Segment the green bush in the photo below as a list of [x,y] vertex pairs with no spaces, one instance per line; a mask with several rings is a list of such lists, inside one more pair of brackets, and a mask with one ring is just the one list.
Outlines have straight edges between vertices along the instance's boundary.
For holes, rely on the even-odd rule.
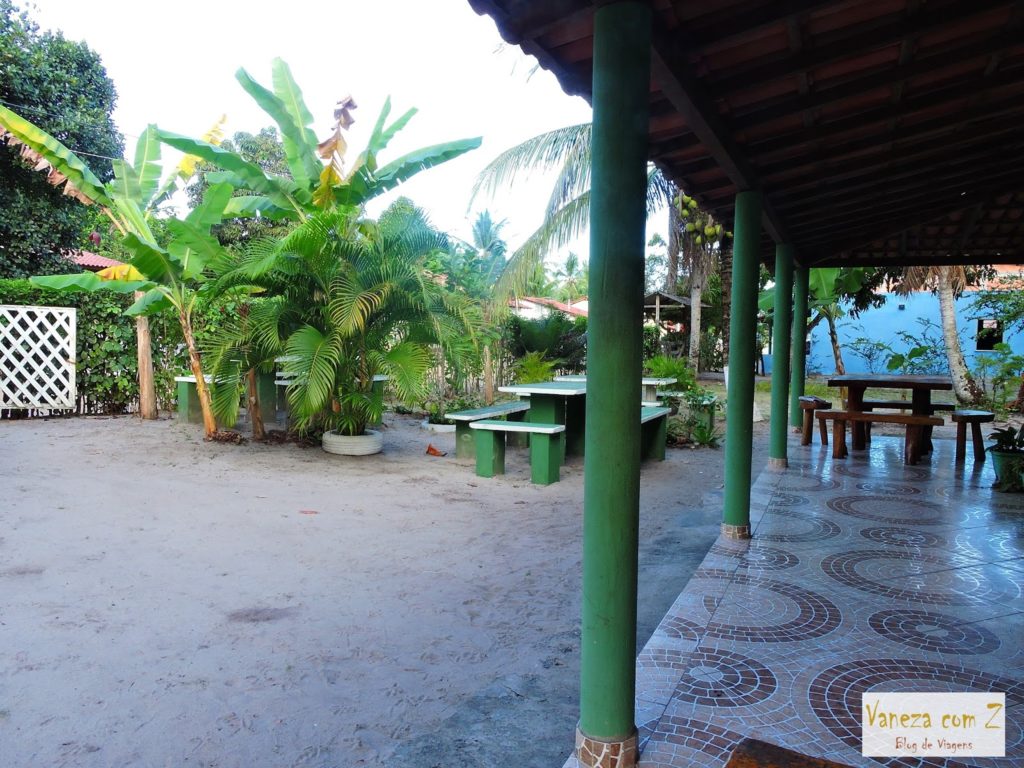
[[693,389],[696,385],[696,378],[694,373],[689,367],[686,360],[665,355],[656,355],[645,361],[644,366],[644,373],[655,378],[676,378],[676,383],[671,385],[671,389],[684,392]]

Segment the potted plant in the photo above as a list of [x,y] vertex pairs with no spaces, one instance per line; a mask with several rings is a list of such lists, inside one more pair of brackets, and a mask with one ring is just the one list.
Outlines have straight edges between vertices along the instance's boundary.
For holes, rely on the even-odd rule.
[[1024,426],[1017,428],[1008,426],[996,429],[988,436],[992,443],[987,449],[992,456],[996,480],[995,489],[1002,491],[1019,491],[1024,490],[1024,435]]
[[717,394],[709,390],[697,387],[683,393],[682,398],[686,404],[690,415],[710,433],[714,433],[715,423],[715,413],[718,406]]
[[301,432],[322,433],[322,445],[327,452],[360,456],[381,451],[382,433],[367,426],[379,422],[384,407],[382,389],[374,386],[375,377],[386,376],[398,401],[420,403],[427,394],[427,373],[442,359],[458,368],[473,355],[481,314],[468,297],[451,291],[427,274],[425,258],[445,240],[408,199],[400,198],[375,221],[362,218],[357,209],[341,208],[312,216],[276,244],[253,247],[227,278],[260,289],[265,299],[250,314],[245,329],[246,343],[257,348],[259,358],[282,360],[284,377],[291,381],[286,394],[294,427]]

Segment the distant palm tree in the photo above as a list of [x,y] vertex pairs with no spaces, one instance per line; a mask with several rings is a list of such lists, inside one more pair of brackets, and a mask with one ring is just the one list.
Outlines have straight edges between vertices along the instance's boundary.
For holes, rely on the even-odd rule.
[[555,272],[555,276],[560,284],[558,288],[558,298],[570,304],[575,300],[586,294],[589,274],[588,263],[582,263],[576,253],[570,251],[562,268]]

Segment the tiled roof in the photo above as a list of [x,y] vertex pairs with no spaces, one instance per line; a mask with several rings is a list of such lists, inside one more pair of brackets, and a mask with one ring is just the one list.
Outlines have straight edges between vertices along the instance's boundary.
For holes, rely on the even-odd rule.
[[67,258],[76,264],[92,271],[96,271],[110,267],[124,265],[119,261],[87,251],[74,251],[68,254]]

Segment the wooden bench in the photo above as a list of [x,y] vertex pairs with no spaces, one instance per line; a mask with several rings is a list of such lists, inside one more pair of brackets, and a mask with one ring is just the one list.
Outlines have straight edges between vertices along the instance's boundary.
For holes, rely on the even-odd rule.
[[819,410],[814,413],[824,428],[824,422],[830,420],[834,421],[833,434],[833,458],[843,458],[847,456],[846,439],[846,422],[861,423],[889,423],[902,424],[907,428],[904,448],[904,460],[906,464],[916,464],[920,459],[924,446],[926,428],[943,425],[943,420],[937,417],[898,413],[880,413],[861,411],[831,410]]
[[[801,445],[805,446],[812,444],[812,427],[814,412],[818,410],[829,409],[833,406],[831,402],[815,396],[800,396],[798,399],[800,407],[803,413]],[[824,422],[819,422],[821,441],[822,445],[828,445],[827,429]]]
[[951,415],[951,420],[957,424],[955,463],[960,464],[964,463],[966,454],[966,431],[969,423],[972,430],[973,456],[976,463],[983,462],[985,458],[985,449],[980,424],[994,421],[995,413],[979,410],[955,410]]
[[[863,402],[863,410],[868,411],[875,408],[911,410],[913,406],[911,401],[907,400],[885,400],[865,399]],[[930,403],[931,415],[938,411],[954,411],[955,405],[948,403]]]
[[777,745],[751,738],[746,738],[739,742],[732,752],[724,768],[850,768],[850,766],[822,758],[815,758]]
[[507,433],[526,433],[531,436],[530,447],[531,481],[536,484],[546,485],[559,481],[562,458],[562,442],[565,429],[564,425],[490,419],[471,421],[468,426],[476,432],[476,474],[481,477],[491,477],[505,472],[505,438]]
[[670,407],[658,406],[643,406],[641,410],[641,460],[654,459],[660,461],[664,461],[667,439],[667,418],[671,411]]
[[514,421],[521,421],[529,407],[529,402],[521,401],[510,401],[476,409],[448,413],[444,414],[446,419],[456,422],[456,457],[470,459],[475,456],[474,436],[470,429],[471,423],[477,421],[505,416]]

